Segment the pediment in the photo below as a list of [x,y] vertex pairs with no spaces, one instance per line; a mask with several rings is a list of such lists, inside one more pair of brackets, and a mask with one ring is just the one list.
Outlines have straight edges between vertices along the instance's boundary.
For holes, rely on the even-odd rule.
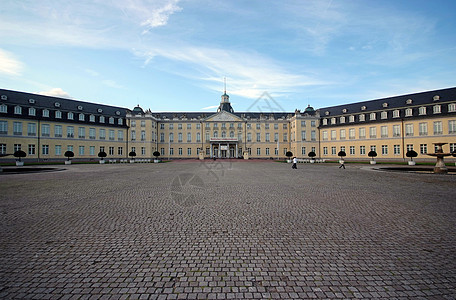
[[207,118],[205,121],[222,122],[231,122],[242,121],[242,119],[233,114],[230,113],[225,111],[221,111]]

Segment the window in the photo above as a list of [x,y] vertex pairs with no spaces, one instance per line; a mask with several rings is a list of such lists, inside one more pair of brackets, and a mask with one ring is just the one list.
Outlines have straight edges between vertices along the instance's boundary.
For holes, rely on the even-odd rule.
[[119,141],[123,141],[124,137],[124,132],[122,130],[118,130],[118,139]]
[[426,115],[426,107],[420,107],[419,110],[419,115]]
[[301,147],[301,153],[302,155],[306,155],[306,147]]
[[343,116],[341,117],[340,118],[340,122],[341,124],[345,123],[345,119],[347,119]]
[[419,123],[419,134],[420,136],[424,136],[428,135],[428,130],[427,123],[422,122],[424,123]]
[[169,142],[174,142],[174,135],[171,131],[171,133],[169,133]]
[[60,119],[62,118],[62,112],[60,111],[56,111],[55,114],[55,118]]
[[350,148],[349,152],[350,150],[350,155],[355,155],[355,146],[350,146],[349,150]]
[[187,133],[187,141],[189,144],[192,140],[191,133]]
[[27,128],[28,136],[36,136],[36,124],[34,123],[28,123]]
[[256,125],[256,129],[259,130],[260,130],[261,126],[260,128],[260,123],[257,123]]
[[438,114],[441,113],[441,105],[436,105],[434,106],[433,107],[433,112],[434,114]]
[[374,127],[370,127],[369,130],[371,140],[372,138],[376,138],[377,136],[377,131],[376,129],[378,128]]
[[283,129],[287,129],[287,124],[283,124]]
[[279,152],[278,148],[274,148],[274,154],[277,155],[278,155]]
[[109,124],[114,124],[114,119],[115,118],[111,117],[109,119]]
[[252,141],[252,137],[250,132],[248,133],[247,134],[247,142],[251,142]]
[[355,116],[354,115],[350,115],[349,118],[349,122],[351,123],[355,122]]
[[267,156],[270,155],[270,148],[266,148],[265,152],[267,153],[265,153]]
[[28,155],[35,155],[36,153],[36,148],[34,144],[29,144],[28,147]]
[[388,127],[386,126],[381,126],[381,137],[384,138],[388,137]]
[[405,111],[405,116],[408,117],[412,116],[413,114],[413,110],[411,108],[407,108]]
[[393,125],[393,137],[399,137],[401,136],[400,125]]
[[413,150],[413,144],[407,144],[406,147],[406,151],[410,151]]
[[42,154],[45,155],[49,155],[49,145],[42,145]]
[[68,112],[67,115],[67,119],[69,120],[73,120],[74,118],[74,114],[72,112]]
[[362,127],[363,128],[359,128],[359,138],[361,139],[365,139],[366,137],[366,128]]
[[325,141],[329,140],[328,139],[328,133],[325,129],[323,132],[322,130],[322,139]]
[[360,114],[359,117],[359,121],[362,121],[360,122],[365,121],[365,115],[364,114]]
[[183,142],[183,137],[182,133],[178,133],[178,142],[181,143]]
[[83,139],[85,139],[85,128],[83,127],[79,127],[78,130],[78,138]]
[[376,153],[376,145],[371,145],[370,147],[370,151],[375,151]]
[[181,155],[183,154],[183,149],[182,148],[178,148],[178,155],[182,156]]
[[266,142],[270,142],[270,133],[266,133],[265,136],[265,140]]
[[382,145],[382,155],[387,155],[388,153],[388,146],[386,145]]
[[199,123],[196,124],[196,129],[199,129],[197,130],[201,129],[201,124]]
[[316,141],[316,132],[317,131],[313,130],[311,132],[311,141]]
[[181,130],[182,129],[182,125],[180,122],[178,125],[178,130]]
[[427,154],[427,144],[420,144],[420,154]]
[[346,131],[345,129],[341,129],[340,132],[340,138],[341,140],[345,140],[346,138]]
[[381,119],[387,119],[388,117],[388,113],[386,111],[382,111],[384,112],[381,112]]
[[95,146],[89,146],[89,155],[94,156],[95,154]]
[[302,141],[306,141],[306,131],[301,131],[301,139]]
[[62,137],[63,133],[62,125],[55,125],[54,128],[54,136],[57,137]]
[[19,106],[15,106],[14,109],[14,114],[16,114],[21,115],[22,113],[22,108]]
[[257,142],[261,142],[261,133],[256,133],[256,140]]
[[448,122],[448,126],[449,134],[455,134],[456,132],[456,120],[449,120]]
[[22,122],[13,122],[13,134],[16,135],[22,135]]
[[257,149],[257,156],[260,156],[261,154],[261,148],[257,148],[256,151]]
[[145,141],[146,139],[146,134],[145,130],[141,130],[141,141]]
[[7,113],[7,105],[3,104],[1,105],[0,106],[0,113]]
[[400,116],[400,111],[398,110],[394,110],[393,113],[393,118],[399,118]]
[[190,156],[191,156],[192,152],[191,150],[193,150],[191,148],[187,148],[187,155]]
[[316,127],[316,121],[312,120],[311,123],[311,127]]
[[15,152],[21,150],[21,144],[14,144],[14,150],[13,151]]
[[332,117],[334,118],[331,118],[331,123],[332,125],[336,124],[336,118]]
[[136,140],[136,132],[137,131],[133,130],[131,132],[131,140],[134,141]]
[[89,139],[95,139],[96,137],[96,132],[95,128],[89,128]]
[[393,148],[394,155],[400,155],[400,145],[394,145]]
[[160,148],[160,152],[161,156],[164,156],[165,154],[165,149],[164,148]]
[[110,156],[114,155],[114,147],[111,146],[107,149],[109,149],[108,152],[109,150],[109,154]]
[[376,120],[376,113],[370,113],[370,118],[369,118],[372,122],[372,120]]
[[164,133],[160,133],[160,142],[163,143],[165,142]]
[[118,147],[118,155],[123,155],[123,147]]
[[455,152],[456,150],[456,143],[451,143],[449,144],[450,148],[450,152]]
[[49,137],[50,135],[50,125],[48,124],[42,124],[41,129],[41,135],[44,137]]
[[123,125],[123,120],[124,119],[120,118],[118,120],[118,125]]
[[29,108],[28,112],[29,116],[35,116],[36,114],[36,109],[32,107],[30,108]]
[[357,138],[355,136],[355,130],[354,128],[350,128],[349,131],[349,139],[353,139]]
[[0,121],[0,134],[7,134],[8,132],[8,122],[6,121]]
[[82,155],[80,156],[84,155],[85,151],[85,146],[79,146],[79,155]]
[[109,130],[109,140],[111,140],[111,141],[115,140],[115,134],[114,130]]
[[331,149],[331,155],[336,155],[337,150],[335,146],[332,146]]
[[169,148],[170,155],[174,155],[174,148]]
[[433,123],[434,131],[434,135],[439,135],[443,134],[442,123],[442,121],[436,121]]
[[[141,127],[145,127],[145,120],[141,120]],[[119,120],[121,120],[120,118]]]
[[328,123],[328,119],[323,119],[323,125],[327,125]]
[[160,124],[160,129],[165,129],[165,124]]
[[89,117],[89,121],[91,122],[95,122],[95,116],[94,115],[90,115]]
[[277,142],[279,139],[279,134],[278,133],[274,133],[274,142]]
[[456,112],[456,103],[451,103],[449,104],[448,105],[448,112]]
[[413,124],[406,124],[405,126],[405,130],[406,136],[412,136],[414,135]]
[[337,136],[336,134],[336,130],[331,130],[331,140],[336,140]]
[[[283,142],[287,142],[288,140],[287,133],[284,133],[283,136]],[[285,123],[284,125],[286,125]]]
[[323,155],[326,155],[324,156],[328,155],[328,147],[323,147]]

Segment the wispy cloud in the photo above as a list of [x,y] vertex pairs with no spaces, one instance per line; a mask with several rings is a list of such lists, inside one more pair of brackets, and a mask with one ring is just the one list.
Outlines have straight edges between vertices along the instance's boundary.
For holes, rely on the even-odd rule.
[[200,109],[203,110],[209,110],[214,109],[220,107],[217,105],[213,105],[215,106],[210,106],[202,108]]
[[63,89],[59,88],[52,88],[51,90],[38,92],[38,94],[49,96],[64,98],[71,99],[73,98],[66,92]]
[[24,65],[21,61],[20,61],[11,53],[7,51],[0,49],[0,73],[4,73],[8,75],[11,75],[16,76],[21,75]]

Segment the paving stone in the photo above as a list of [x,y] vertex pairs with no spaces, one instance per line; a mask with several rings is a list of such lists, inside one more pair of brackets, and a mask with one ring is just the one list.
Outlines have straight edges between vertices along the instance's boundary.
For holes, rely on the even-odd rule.
[[[50,173],[0,175],[0,299],[290,299],[324,298],[399,299],[456,299],[456,204],[454,191],[456,176],[392,173],[373,171],[362,165],[349,165],[341,173],[334,164],[303,165],[292,172],[288,164],[265,161],[217,161],[217,179],[197,160],[155,164],[121,165],[70,165],[65,171]],[[203,161],[210,166],[214,161]]]

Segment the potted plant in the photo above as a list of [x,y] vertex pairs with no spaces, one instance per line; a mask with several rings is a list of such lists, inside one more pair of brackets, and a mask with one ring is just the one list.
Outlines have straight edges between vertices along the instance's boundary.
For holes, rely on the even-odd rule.
[[291,159],[290,159],[293,155],[293,153],[291,151],[287,151],[285,155],[286,155],[287,159],[287,163],[291,163]]
[[341,165],[344,164],[344,158],[346,155],[345,151],[340,151],[339,150],[338,155],[340,158],[339,162]]
[[71,163],[71,162],[70,158],[74,157],[74,153],[73,152],[68,150],[68,152],[67,150],[64,154],[64,156],[67,157],[67,160],[65,161],[65,165],[70,165]]
[[159,163],[159,161],[158,157],[160,156],[160,152],[156,151],[153,153],[153,156],[155,156],[154,163]]
[[372,150],[368,153],[368,156],[372,158],[370,162],[370,164],[376,164],[376,160],[375,162],[374,157],[378,156],[377,155],[376,151]]
[[19,151],[15,151],[13,155],[17,158],[16,162],[16,166],[23,166],[25,162],[21,161],[21,158],[25,158],[27,154],[23,151],[21,150],[17,150]]
[[104,158],[108,156],[107,155],[106,152],[102,151],[101,150],[98,154],[98,157],[100,157],[100,161],[99,162],[100,164],[104,164],[105,163]]
[[410,150],[406,152],[406,156],[410,158],[410,161],[408,161],[408,165],[415,165],[416,163],[417,162],[413,161],[413,158],[418,156],[418,153],[417,152],[413,150]]
[[129,153],[130,158],[131,156],[130,163],[134,163],[135,162],[136,152],[132,151],[130,152]]
[[310,163],[314,163],[315,161],[316,153],[313,151],[312,151],[308,153],[308,156],[311,158]]

